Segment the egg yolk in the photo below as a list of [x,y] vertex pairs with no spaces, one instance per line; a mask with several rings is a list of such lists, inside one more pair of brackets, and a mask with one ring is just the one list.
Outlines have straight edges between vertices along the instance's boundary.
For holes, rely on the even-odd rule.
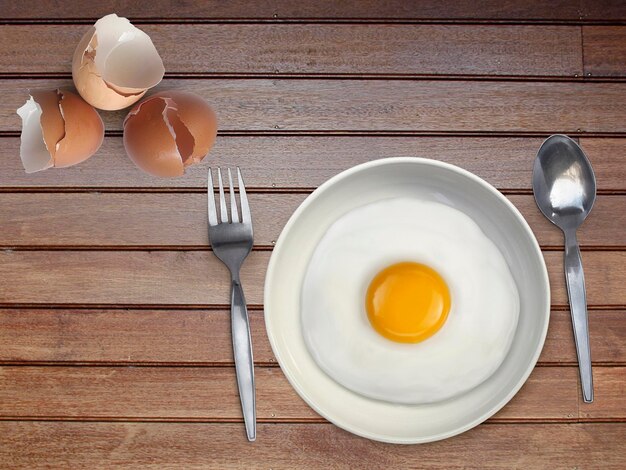
[[383,336],[393,341],[404,343],[415,343],[425,340],[437,332],[446,321],[451,305],[449,290],[444,280],[436,271],[425,265],[412,262],[402,262],[390,266],[379,272],[370,283],[366,296],[366,309],[369,320],[374,329]]

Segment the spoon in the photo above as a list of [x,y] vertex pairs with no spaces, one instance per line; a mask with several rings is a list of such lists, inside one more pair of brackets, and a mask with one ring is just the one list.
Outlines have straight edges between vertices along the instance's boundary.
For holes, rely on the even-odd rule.
[[586,218],[591,210],[596,197],[596,181],[591,165],[585,154],[575,141],[564,135],[552,135],[542,145],[535,160],[533,170],[533,189],[536,202],[543,215],[563,231],[565,238],[565,254],[564,261],[567,286],[584,403],[593,402],[593,385],[584,276],[581,257],[576,235],[576,231]]

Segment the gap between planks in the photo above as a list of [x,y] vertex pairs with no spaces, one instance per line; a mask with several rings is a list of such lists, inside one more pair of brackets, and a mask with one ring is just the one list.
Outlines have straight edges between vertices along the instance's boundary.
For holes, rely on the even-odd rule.
[[[326,129],[308,130],[222,130],[218,131],[218,137],[326,137],[366,137],[370,138],[385,137],[445,137],[456,138],[469,137],[492,138],[546,138],[556,133],[566,134],[574,139],[585,138],[596,138],[619,139],[626,138],[626,132],[591,132],[579,130],[574,131],[469,131],[399,130],[331,130]],[[13,131],[0,130],[0,138],[20,138],[21,131],[11,130]],[[105,137],[122,137],[124,133],[120,130],[105,131]]]
[[[230,79],[234,80],[261,79],[279,80],[283,79],[294,80],[392,80],[396,81],[401,80],[417,81],[421,80],[436,81],[448,81],[533,82],[616,83],[626,83],[626,76],[620,76],[576,74],[571,76],[541,75],[509,75],[425,74],[379,73],[249,73],[197,73],[193,72],[185,73],[166,73],[163,79],[200,79],[211,80]],[[0,73],[0,80],[11,80],[34,79],[38,80],[65,79],[72,79],[71,74],[63,73],[41,73],[37,72],[21,73]]]
[[[37,186],[20,186],[16,187],[0,187],[0,193],[110,193],[190,193],[188,194],[200,193],[205,194],[207,191],[207,187],[120,187],[74,186],[70,187],[60,186],[37,187]],[[249,186],[246,190],[248,194],[309,194],[318,188],[316,187],[271,187],[273,188]],[[523,188],[514,188],[512,189],[499,189],[498,191],[504,195],[533,195],[532,190]],[[597,189],[596,194],[602,196],[622,196],[626,195],[626,189]]]
[[[188,417],[157,418],[109,417],[74,417],[52,416],[43,417],[35,416],[1,416],[0,422],[78,422],[101,423],[201,423],[211,424],[232,423],[243,423],[243,419],[231,418],[196,418]],[[512,425],[557,424],[597,424],[626,423],[626,418],[501,418],[491,418],[480,425]],[[321,418],[257,418],[257,423],[272,424],[333,424]]]
[[[219,310],[230,309],[230,304],[132,304],[122,303],[112,304],[92,303],[94,304],[74,303],[24,303],[26,302],[12,303],[0,302],[0,309],[64,309],[85,310],[101,309],[112,310],[170,310],[174,311],[187,310]],[[595,304],[587,306],[589,311],[616,310],[626,310],[626,304]],[[263,311],[263,305],[259,304],[247,304],[248,311]],[[555,311],[565,311],[569,310],[568,305],[551,305],[550,310]]]
[[[559,26],[617,26],[626,25],[626,19],[587,19],[583,18],[571,19],[512,19],[479,19],[467,18],[451,19],[439,18],[435,19],[423,18],[388,18],[384,19],[363,17],[337,18],[304,17],[302,18],[274,16],[254,19],[239,17],[217,19],[213,18],[171,17],[173,18],[154,17],[134,18],[130,15],[128,19],[135,25],[158,24],[178,24],[182,25],[195,24],[279,24],[337,24],[400,25],[417,25],[422,24],[437,25],[518,25]],[[0,19],[0,25],[91,25],[100,18],[96,17],[90,18],[13,18],[9,17]]]
[[[184,362],[126,361],[67,361],[9,360],[0,360],[0,366],[23,367],[107,367],[114,368],[121,367],[144,368],[231,368],[235,366],[234,362]],[[560,362],[548,361],[546,362],[538,362],[534,367],[541,368],[543,367],[578,368],[578,362]],[[593,361],[593,367],[618,368],[626,366],[626,362],[599,362]],[[254,366],[257,368],[280,368],[278,362],[255,361]]]
[[[206,245],[132,245],[55,245],[4,245],[0,244],[0,250],[9,252],[18,251],[124,251],[128,252],[145,251],[187,251],[192,252],[196,251],[207,252],[213,251],[211,247]],[[626,251],[626,246],[622,245],[585,245],[579,247],[580,251],[590,252],[597,251]],[[565,248],[561,245],[540,245],[541,251],[552,252],[563,252]],[[254,245],[253,250],[262,252],[273,251],[274,245]]]

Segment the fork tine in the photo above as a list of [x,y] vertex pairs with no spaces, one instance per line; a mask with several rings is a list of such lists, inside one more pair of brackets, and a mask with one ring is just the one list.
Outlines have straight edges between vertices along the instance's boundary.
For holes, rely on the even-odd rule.
[[217,217],[216,207],[215,202],[214,188],[212,176],[212,170],[213,169],[209,168],[208,175],[208,185],[207,189],[208,197],[208,215],[209,225],[213,226],[218,224]]
[[238,186],[239,188],[240,199],[242,218],[242,222],[245,223],[251,224],[251,216],[247,198],[246,192],[242,175],[239,167],[237,167]]
[[235,197],[235,192],[233,183],[232,174],[230,167],[228,169],[228,175],[230,191],[231,215],[231,219],[232,223],[240,223],[239,217],[236,198]]
[[221,169],[219,166],[217,171],[218,177],[218,181],[220,201],[220,205],[221,223],[227,223],[229,222],[224,190],[223,185]]

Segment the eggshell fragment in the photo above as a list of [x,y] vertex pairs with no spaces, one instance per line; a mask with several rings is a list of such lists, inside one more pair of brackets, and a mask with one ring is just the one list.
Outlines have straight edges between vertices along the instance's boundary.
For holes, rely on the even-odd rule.
[[104,136],[104,125],[96,110],[75,94],[57,89],[50,91],[33,91],[29,99],[17,112],[22,119],[22,128],[20,154],[23,165],[27,173],[37,172],[52,167],[66,167],[82,162],[94,154],[102,143]]
[[155,94],[133,108],[124,121],[124,144],[127,154],[139,168],[155,176],[170,177],[183,175],[186,167],[202,161],[215,142],[217,134],[217,120],[214,112],[205,100],[191,93],[171,91]]
[[41,124],[42,108],[31,96],[25,104],[17,110],[22,120],[22,128],[20,148],[20,156],[26,173],[31,173],[49,168],[53,166],[53,159],[45,144],[43,130]]
[[81,96],[89,103],[99,109],[108,110],[122,109],[131,105],[140,99],[148,89],[156,85],[163,79],[164,67],[161,59],[149,36],[144,32],[132,25],[128,19],[111,14],[100,19],[82,38],[75,51],[72,64],[72,73],[75,85]]
[[52,157],[55,155],[58,142],[62,140],[65,134],[65,122],[60,110],[60,104],[61,96],[59,90],[51,91],[39,91],[31,91],[31,97],[42,107],[42,114],[40,119],[40,123],[43,133],[44,142]]
[[174,101],[176,105],[180,119],[195,139],[193,150],[189,157],[192,161],[187,161],[186,166],[191,164],[200,162],[206,155],[215,142],[217,135],[217,118],[213,111],[203,99],[192,93],[176,91],[157,93],[154,97],[166,97]]
[[103,141],[104,135],[104,125],[97,111],[78,96],[72,93],[62,92],[59,107],[65,122],[65,137],[58,142],[55,157],[55,167],[64,167],[74,165],[85,160],[97,152]]

